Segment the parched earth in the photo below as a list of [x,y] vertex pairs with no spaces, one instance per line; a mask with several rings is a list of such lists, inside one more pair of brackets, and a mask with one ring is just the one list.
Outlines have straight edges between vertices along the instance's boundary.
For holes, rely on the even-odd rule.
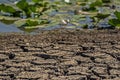
[[57,30],[47,31],[43,31],[37,34],[26,34],[12,33],[8,34],[8,33],[5,34],[1,33],[0,36],[0,80],[120,80],[120,30],[71,30],[59,29]]

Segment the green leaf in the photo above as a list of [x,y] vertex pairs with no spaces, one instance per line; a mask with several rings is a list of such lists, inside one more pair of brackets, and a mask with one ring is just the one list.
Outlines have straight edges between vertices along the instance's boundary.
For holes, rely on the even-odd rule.
[[112,1],[110,0],[102,0],[103,3],[110,3]]
[[38,24],[42,24],[41,25],[49,23],[48,20],[45,19],[37,21],[40,23]]
[[26,22],[25,26],[34,26],[41,25],[49,23],[48,20],[34,20],[28,19]]
[[36,12],[36,7],[37,6],[31,5],[28,7],[31,12]]
[[120,23],[118,24],[117,25],[116,27],[120,29]]
[[116,11],[114,13],[116,17],[120,20],[120,12]]
[[36,12],[36,5],[29,5],[27,1],[26,0],[22,0],[20,1],[16,4],[17,6],[18,7],[24,11],[28,18],[29,17],[30,17],[32,12]]
[[108,23],[111,25],[116,27],[119,23],[120,25],[120,21],[117,19],[110,19]]
[[24,11],[26,11],[28,6],[30,5],[25,1],[27,0],[22,0],[20,1],[15,5]]
[[94,17],[100,18],[98,19],[103,19],[107,18],[110,14],[103,14],[99,13]]
[[32,20],[27,20],[25,26],[37,26],[38,25],[38,21]]
[[31,0],[36,3],[41,2],[43,2],[43,0]]
[[98,6],[102,6],[102,4],[103,4],[101,0],[97,0],[91,4],[90,5],[91,8]]
[[3,18],[3,19],[0,20],[1,22],[9,25],[14,23],[16,20],[8,20]]
[[10,13],[14,13],[16,10],[10,6],[6,6],[6,10],[5,11]]
[[1,4],[0,6],[0,10],[5,11],[3,12],[13,13],[17,11],[13,8],[14,7],[3,5],[5,4]]

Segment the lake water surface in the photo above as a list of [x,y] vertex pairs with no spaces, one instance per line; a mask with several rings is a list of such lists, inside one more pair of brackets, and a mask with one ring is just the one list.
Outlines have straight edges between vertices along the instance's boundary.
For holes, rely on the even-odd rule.
[[12,25],[7,25],[1,22],[0,23],[0,32],[24,32],[22,31],[16,27],[17,26],[10,24]]

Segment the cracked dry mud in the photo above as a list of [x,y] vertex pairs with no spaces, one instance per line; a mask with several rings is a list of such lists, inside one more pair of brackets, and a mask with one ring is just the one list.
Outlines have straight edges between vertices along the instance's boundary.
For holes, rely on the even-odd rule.
[[1,34],[0,37],[0,80],[120,80],[120,30],[99,30],[101,31],[93,30],[85,30],[87,31],[81,30],[71,30],[59,29],[61,30],[44,31],[38,34],[34,35],[20,34],[16,33],[6,34]]

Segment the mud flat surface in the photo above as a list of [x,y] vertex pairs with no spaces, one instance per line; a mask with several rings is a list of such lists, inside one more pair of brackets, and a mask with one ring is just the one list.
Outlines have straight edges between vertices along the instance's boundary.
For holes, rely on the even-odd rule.
[[94,30],[69,30],[59,29],[61,30],[44,31],[38,34],[34,35],[30,35],[14,33],[8,34],[0,34],[0,80],[120,80],[120,30],[98,30],[100,31]]

